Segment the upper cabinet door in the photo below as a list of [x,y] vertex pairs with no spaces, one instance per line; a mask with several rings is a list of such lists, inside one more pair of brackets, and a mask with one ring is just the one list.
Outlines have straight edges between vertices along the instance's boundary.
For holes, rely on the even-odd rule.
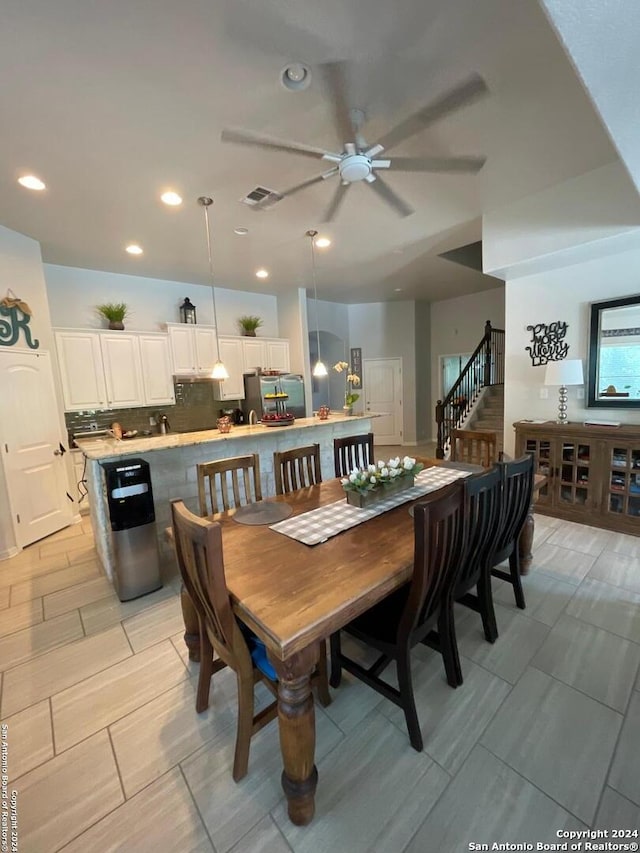
[[229,375],[228,379],[214,383],[214,398],[221,401],[230,400],[239,400],[244,399],[243,362],[242,340],[238,338],[227,338],[221,337],[219,341],[220,351],[220,357]]
[[202,327],[194,326],[192,329],[195,336],[196,368],[198,373],[206,375],[210,374],[218,358],[216,346],[215,327]]
[[55,333],[56,345],[66,411],[75,411],[105,408],[107,404],[107,399],[100,344],[100,337],[97,332],[85,331],[61,331]]
[[169,339],[164,335],[140,335],[139,340],[145,405],[157,405],[174,404],[175,400]]
[[109,408],[140,406],[144,405],[144,396],[142,384],[142,372],[138,336],[117,332],[108,334],[104,333],[100,336],[107,392],[107,404]]
[[288,340],[267,340],[267,361],[265,366],[270,369],[286,372],[290,372],[290,365],[289,344]]
[[169,325],[168,330],[171,347],[173,367],[173,373],[180,375],[195,375],[197,371],[195,345],[195,341],[192,327],[187,325]]
[[257,338],[243,337],[242,341],[244,368],[246,370],[251,370],[255,368],[263,368],[267,367],[267,349],[265,340]]

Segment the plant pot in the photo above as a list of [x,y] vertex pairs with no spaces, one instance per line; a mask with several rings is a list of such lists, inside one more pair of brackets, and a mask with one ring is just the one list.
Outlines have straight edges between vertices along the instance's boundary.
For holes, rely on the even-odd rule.
[[350,406],[345,405],[344,407],[343,405],[343,414],[346,416],[352,416],[353,414],[353,408]]
[[372,490],[362,494],[354,490],[345,492],[347,501],[350,505],[360,508],[366,508],[388,497],[393,494],[410,489],[414,486],[414,475],[405,475],[394,480],[385,485],[379,486]]
[[256,331],[254,330],[244,330],[243,332],[243,336],[256,337]]
[[108,328],[111,330],[124,330],[124,325],[122,321],[118,321],[112,320],[113,321],[109,321]]

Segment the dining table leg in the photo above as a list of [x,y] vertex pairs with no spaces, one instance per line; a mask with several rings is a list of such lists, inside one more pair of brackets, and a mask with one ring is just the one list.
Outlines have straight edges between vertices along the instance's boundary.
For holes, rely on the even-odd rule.
[[315,752],[315,722],[314,705],[311,687],[311,676],[319,658],[319,644],[315,644],[283,661],[270,657],[278,675],[278,714],[280,743],[283,761],[282,786],[288,802],[288,812],[291,822],[297,825],[308,825],[313,818],[315,810],[315,793],[318,777],[317,769],[314,762]]

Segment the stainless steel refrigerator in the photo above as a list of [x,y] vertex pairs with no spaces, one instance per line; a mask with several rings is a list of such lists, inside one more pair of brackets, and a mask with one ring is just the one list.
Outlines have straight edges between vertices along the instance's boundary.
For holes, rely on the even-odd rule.
[[306,417],[304,385],[303,377],[296,374],[288,374],[279,376],[244,375],[245,397],[243,408],[246,420],[250,411],[254,409],[259,419],[266,412],[275,411],[275,399],[265,399],[265,395],[280,392],[287,394],[286,404],[288,412],[297,418]]

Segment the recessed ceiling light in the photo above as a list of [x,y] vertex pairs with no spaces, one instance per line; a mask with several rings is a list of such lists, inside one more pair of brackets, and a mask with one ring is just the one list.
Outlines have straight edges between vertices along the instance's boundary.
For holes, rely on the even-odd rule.
[[403,289],[399,287],[397,288],[395,288],[395,292],[402,292]]
[[161,194],[161,200],[166,204],[170,206],[177,206],[182,204],[183,198],[174,191],[168,191]]
[[331,245],[331,240],[326,237],[319,237],[315,239],[315,243],[316,247],[321,248],[325,248]]
[[291,62],[282,69],[280,77],[281,84],[290,91],[301,91],[305,89],[310,85],[311,79],[311,73],[309,67],[302,63],[298,62]]
[[28,189],[40,191],[46,189],[46,186],[44,182],[35,176],[31,175],[21,176],[18,180],[19,184]]
[[248,228],[241,226],[234,228],[234,232],[236,235],[243,236],[248,234],[249,230]]
[[135,244],[131,244],[126,247],[126,251],[130,254],[135,255],[139,255],[143,254],[143,249],[139,245]]
[[255,272],[257,278],[264,279],[266,279],[269,275],[268,271],[265,269],[260,269]]

